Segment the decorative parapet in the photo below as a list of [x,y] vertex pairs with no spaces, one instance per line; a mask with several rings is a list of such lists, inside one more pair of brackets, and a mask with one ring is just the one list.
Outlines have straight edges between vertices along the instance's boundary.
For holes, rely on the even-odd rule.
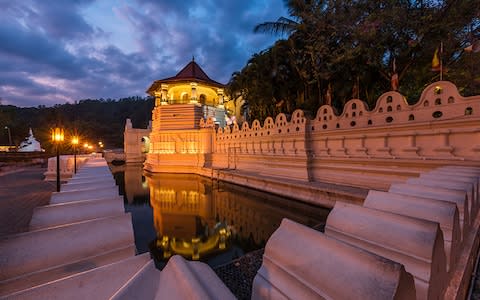
[[316,130],[353,129],[416,123],[425,122],[430,122],[460,118],[466,116],[477,115],[480,108],[480,96],[470,97],[462,97],[458,92],[457,88],[453,83],[445,81],[440,81],[430,85],[423,91],[419,101],[413,105],[408,105],[404,96],[397,92],[393,91],[387,92],[380,96],[373,111],[369,111],[365,103],[358,99],[353,99],[347,102],[341,115],[336,116],[330,106],[326,105],[319,108],[314,124]]
[[[480,96],[462,97],[453,83],[445,81],[440,81],[427,86],[416,105],[409,105],[404,96],[393,90],[380,96],[374,109],[370,111],[365,103],[357,98],[347,102],[342,113],[337,116],[331,106],[325,105],[319,108],[314,119],[307,118],[302,110],[295,110],[289,119],[283,112],[274,118],[268,116],[262,125],[259,120],[254,120],[251,124],[243,123],[240,129],[237,125],[218,129],[216,139],[218,152],[226,152],[229,147],[241,147],[240,151],[248,153],[255,152],[255,145],[249,152],[248,143],[261,143],[261,153],[297,155],[302,152],[311,153],[315,157],[343,157],[388,158],[445,159],[473,160],[478,159],[477,153],[480,149],[480,128],[479,124]],[[305,143],[299,147],[299,139],[302,135]],[[285,142],[295,140],[294,146]],[[467,145],[466,140],[473,141]]]
[[[374,109],[370,111],[365,103],[359,99],[351,99],[345,104],[343,112],[338,116],[330,105],[323,105],[317,111],[316,116],[313,120],[309,120],[312,124],[311,131],[327,131],[341,129],[349,129],[368,128],[404,124],[413,124],[423,122],[431,122],[445,120],[449,120],[477,115],[480,108],[480,96],[464,97],[459,94],[457,88],[453,83],[446,81],[440,81],[430,85],[423,91],[419,101],[413,105],[409,105],[403,95],[394,91],[387,92],[380,96]],[[291,133],[292,129],[297,132],[301,131],[307,120],[302,110],[295,110],[289,120],[285,114],[281,113],[276,116],[275,120],[271,117],[266,117],[263,128],[259,120],[253,120],[251,128],[247,123],[243,124],[241,130],[237,126],[218,130],[219,135],[243,131],[242,137],[252,137],[251,133],[262,131],[270,131],[270,134],[281,134]]]
[[202,117],[202,119],[200,119],[200,128],[214,128],[215,126],[214,119],[212,117],[208,117],[205,121]]

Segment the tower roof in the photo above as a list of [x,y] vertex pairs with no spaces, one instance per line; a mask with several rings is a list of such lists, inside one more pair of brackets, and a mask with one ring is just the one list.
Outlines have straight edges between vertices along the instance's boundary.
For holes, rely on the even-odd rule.
[[163,83],[184,82],[189,82],[193,81],[210,85],[221,88],[223,88],[225,84],[222,84],[209,78],[209,77],[203,70],[195,61],[193,57],[192,60],[181,70],[174,76],[154,81],[147,91],[147,93],[151,94],[158,89],[159,85]]

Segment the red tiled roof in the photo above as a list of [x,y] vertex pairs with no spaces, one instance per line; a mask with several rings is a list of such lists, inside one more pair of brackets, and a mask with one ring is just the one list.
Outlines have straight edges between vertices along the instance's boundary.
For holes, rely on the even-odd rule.
[[146,92],[150,94],[155,90],[156,90],[161,83],[177,82],[188,81],[192,81],[209,84],[215,86],[220,87],[224,87],[224,84],[222,84],[209,78],[209,77],[196,62],[192,59],[186,66],[173,77],[170,77],[155,81]]

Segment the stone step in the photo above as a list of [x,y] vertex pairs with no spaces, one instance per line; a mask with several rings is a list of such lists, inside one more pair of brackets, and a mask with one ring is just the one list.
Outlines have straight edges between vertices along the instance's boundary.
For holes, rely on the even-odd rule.
[[134,255],[134,239],[130,213],[125,215],[91,220],[83,222],[9,236],[0,241],[0,282],[9,280],[32,273],[59,267],[68,264],[106,253],[115,249],[130,248],[131,255]]
[[87,200],[63,203],[44,206],[35,208],[29,226],[29,231],[69,224],[88,220],[113,216],[119,216],[125,214],[124,209],[123,198],[119,196],[94,200]]
[[284,218],[280,226],[269,239],[266,245],[262,265],[254,279],[252,293],[252,299],[392,299],[415,299],[415,288],[412,275],[406,272],[401,264],[349,245],[327,236],[322,233]]
[[97,180],[89,182],[79,183],[70,183],[70,182],[61,186],[61,190],[62,192],[71,191],[79,191],[87,189],[94,189],[110,187],[116,187],[115,183],[111,178],[107,181]]
[[56,192],[52,193],[50,204],[56,204],[76,201],[98,199],[118,196],[118,186],[112,186],[110,187],[97,188],[74,191]]
[[84,166],[77,171],[79,172],[83,172],[88,171],[93,169],[97,170],[101,170],[108,169],[108,165],[105,160],[93,161],[89,160],[86,164],[82,165]]
[[453,203],[431,199],[399,194],[370,190],[363,204],[364,207],[394,213],[402,215],[431,221],[439,223],[444,239],[444,245],[447,261],[447,272],[455,267],[456,260],[460,254],[461,238],[458,209],[455,203]]
[[480,178],[477,174],[473,174],[470,172],[464,173],[466,172],[441,169],[436,169],[429,172],[427,173],[429,174],[436,175],[445,176],[455,181],[460,181],[472,183],[474,185],[474,189],[475,197],[478,198],[479,196],[480,182]]
[[470,229],[470,214],[468,208],[468,202],[466,193],[453,190],[446,189],[444,188],[430,187],[412,184],[392,184],[390,187],[389,192],[405,195],[416,196],[418,197],[429,198],[441,201],[446,201],[451,202],[456,204],[459,212],[460,229],[461,231],[462,241],[464,240],[464,236],[466,236]]
[[460,174],[453,175],[443,172],[430,172],[428,173],[424,173],[420,174],[420,178],[423,178],[433,180],[445,180],[457,183],[460,183],[469,184],[473,186],[473,196],[476,201],[480,203],[480,200],[478,194],[478,186],[477,181],[475,176],[467,176]]
[[438,223],[381,211],[354,205],[344,204],[338,202],[328,216],[325,228],[325,235],[340,240],[353,246],[376,254],[404,265],[406,271],[414,275],[417,299],[439,299],[443,297],[443,291],[447,284],[446,259],[444,248],[443,236]]
[[86,166],[77,171],[78,172],[74,175],[82,176],[91,175],[105,175],[110,173],[111,174],[110,170],[108,166]]
[[415,184],[427,186],[431,187],[444,188],[465,192],[467,195],[468,202],[470,214],[470,220],[474,220],[479,208],[478,205],[477,199],[474,199],[474,188],[473,184],[464,182],[453,181],[449,180],[437,178],[433,179],[421,177],[419,178],[411,178],[406,181],[407,184]]
[[79,178],[98,177],[112,177],[112,174],[109,169],[103,170],[96,170],[90,169],[90,170],[82,172],[77,172],[74,177],[75,178]]
[[58,280],[106,265],[114,263],[135,256],[135,245],[131,244],[120,248],[112,249],[110,251],[101,253],[97,255],[83,258],[79,260],[71,261],[67,262],[64,264],[26,274],[21,276],[2,281],[0,281],[0,299],[3,299],[3,296],[15,293]]
[[101,175],[101,176],[81,177],[74,177],[66,184],[73,184],[88,183],[100,181],[103,182],[116,184],[115,180],[114,180],[113,176],[109,175]]
[[106,181],[111,180],[115,183],[115,179],[114,179],[112,174],[100,174],[96,175],[89,175],[81,176],[83,175],[75,176],[66,183],[88,183],[93,181],[102,180],[102,181],[105,180]]
[[445,180],[457,183],[460,182],[473,185],[473,198],[476,203],[480,208],[480,202],[479,189],[480,185],[476,176],[472,176],[468,175],[455,173],[455,174],[445,170],[435,171],[435,170],[428,173],[421,173],[420,178],[436,180]]
[[141,255],[131,257],[106,265],[98,267],[94,269],[82,272],[54,281],[37,286],[32,287],[7,296],[8,299],[20,299],[29,300],[40,299],[61,300],[66,299],[73,300],[96,299],[108,299],[115,293],[142,268],[150,261],[150,254],[146,253]]

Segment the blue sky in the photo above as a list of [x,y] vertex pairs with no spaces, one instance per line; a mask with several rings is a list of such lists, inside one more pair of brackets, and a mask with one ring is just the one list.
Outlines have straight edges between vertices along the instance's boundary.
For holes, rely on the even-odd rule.
[[145,91],[153,80],[173,76],[194,57],[196,61],[212,79],[226,84],[232,73],[241,69],[252,55],[272,45],[277,37],[253,33],[253,27],[258,23],[275,20],[281,16],[288,16],[282,0],[96,0],[0,0],[0,93],[1,103],[25,107],[43,105],[49,106],[89,98],[118,98],[132,96],[146,96]]

